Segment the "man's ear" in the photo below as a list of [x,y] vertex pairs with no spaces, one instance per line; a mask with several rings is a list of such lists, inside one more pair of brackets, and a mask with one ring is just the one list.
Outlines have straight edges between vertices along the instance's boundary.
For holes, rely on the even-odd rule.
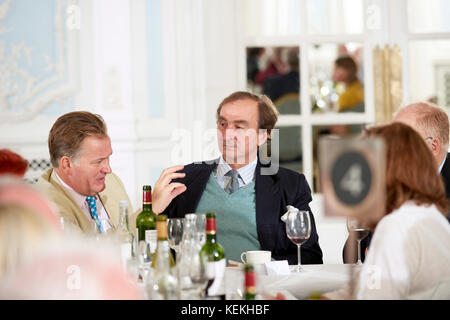
[[69,174],[73,166],[73,163],[69,157],[65,156],[62,156],[59,162],[59,170],[60,170],[66,174],[66,175]]
[[438,138],[434,138],[431,143],[431,150],[434,156],[437,157],[441,152],[441,142]]

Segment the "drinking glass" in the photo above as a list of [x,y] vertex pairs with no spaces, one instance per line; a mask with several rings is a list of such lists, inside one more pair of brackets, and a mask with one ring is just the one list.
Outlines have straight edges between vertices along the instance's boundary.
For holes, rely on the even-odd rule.
[[301,266],[301,245],[306,242],[309,238],[311,233],[311,225],[310,216],[308,211],[292,210],[287,212],[286,227],[286,232],[287,236],[293,243],[297,245],[297,249],[298,263],[296,270],[298,272],[303,272],[304,270]]
[[204,245],[206,241],[206,214],[202,213],[197,213],[196,226],[197,231],[201,245]]
[[144,281],[145,280],[151,265],[152,259],[153,257],[151,251],[151,247],[150,243],[143,240],[140,240],[138,246],[138,280]]
[[368,236],[369,232],[369,230],[365,229],[358,221],[357,219],[351,218],[347,218],[347,228],[350,234],[351,233],[352,233],[357,242],[357,249],[358,259],[356,263],[353,264],[356,266],[360,266],[362,265],[361,254],[361,240]]
[[182,239],[184,226],[184,218],[169,218],[171,219],[167,219],[168,237],[169,246],[175,251],[177,259],[179,256],[179,247]]
[[193,285],[198,291],[198,296],[200,300],[205,299],[205,289],[208,282],[208,278],[206,272],[204,261],[200,258],[199,250],[192,257],[190,262],[189,271],[189,276]]

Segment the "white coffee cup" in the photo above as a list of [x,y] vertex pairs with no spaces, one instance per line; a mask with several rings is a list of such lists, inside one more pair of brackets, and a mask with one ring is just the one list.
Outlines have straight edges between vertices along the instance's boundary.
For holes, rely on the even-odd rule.
[[260,264],[271,261],[271,251],[257,250],[253,250],[255,251],[250,251],[242,252],[241,255],[241,260],[243,263]]

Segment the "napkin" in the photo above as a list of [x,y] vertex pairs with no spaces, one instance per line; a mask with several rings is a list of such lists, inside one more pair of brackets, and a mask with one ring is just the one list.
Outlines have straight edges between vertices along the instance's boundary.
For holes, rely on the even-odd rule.
[[265,271],[266,275],[286,275],[290,274],[290,272],[289,265],[287,260],[278,260],[280,261],[275,261],[265,262],[264,267],[265,265]]
[[300,210],[290,205],[288,205],[287,208],[288,211],[282,216],[281,215],[281,219],[284,223],[285,221],[286,223],[287,217],[288,212],[293,211],[298,211]]

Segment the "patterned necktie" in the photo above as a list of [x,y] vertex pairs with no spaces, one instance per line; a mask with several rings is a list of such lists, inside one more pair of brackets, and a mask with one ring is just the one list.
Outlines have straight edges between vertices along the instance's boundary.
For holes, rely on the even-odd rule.
[[90,209],[90,213],[92,218],[95,222],[97,226],[99,233],[103,233],[103,227],[98,215],[97,214],[97,210],[95,197],[93,196],[87,196],[86,199]]
[[225,188],[225,191],[231,194],[239,189],[239,180],[238,182],[239,173],[235,170],[230,170],[224,175],[231,177],[231,179]]

